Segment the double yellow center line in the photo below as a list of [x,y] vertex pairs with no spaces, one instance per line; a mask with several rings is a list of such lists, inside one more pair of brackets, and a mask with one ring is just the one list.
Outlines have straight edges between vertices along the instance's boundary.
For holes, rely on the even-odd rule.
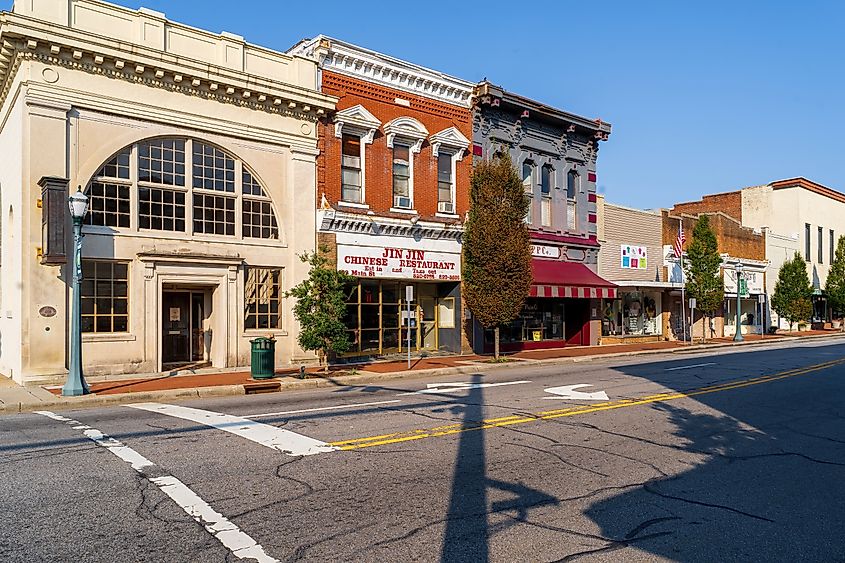
[[490,429],[578,415],[668,401],[731,390],[770,382],[815,372],[845,363],[845,357],[835,360],[769,375],[746,379],[742,379],[705,387],[698,388],[684,392],[668,392],[631,399],[623,399],[555,410],[544,411],[526,415],[517,415],[483,420],[479,422],[453,424],[426,429],[420,429],[333,442],[329,444],[341,450],[352,450],[430,438],[442,437],[469,431]]

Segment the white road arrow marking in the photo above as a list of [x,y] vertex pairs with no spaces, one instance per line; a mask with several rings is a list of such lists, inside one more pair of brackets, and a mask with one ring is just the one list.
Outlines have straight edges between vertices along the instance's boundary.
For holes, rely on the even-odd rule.
[[547,393],[551,393],[555,395],[554,397],[544,397],[544,399],[568,399],[579,400],[606,401],[609,399],[607,394],[603,391],[588,393],[576,391],[576,389],[593,386],[589,384],[578,384],[544,389]]
[[521,380],[517,381],[494,383],[477,383],[473,382],[445,383],[441,383],[427,384],[427,389],[414,392],[401,393],[397,395],[430,394],[440,394],[473,389],[511,385],[529,383],[531,381]]

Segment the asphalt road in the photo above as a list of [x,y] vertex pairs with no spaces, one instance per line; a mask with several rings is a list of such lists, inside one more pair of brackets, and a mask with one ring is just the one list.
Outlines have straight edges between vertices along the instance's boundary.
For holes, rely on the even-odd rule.
[[[826,339],[704,354],[670,354],[552,366],[528,365],[481,375],[398,381],[380,385],[51,413],[0,417],[0,561],[232,561],[252,557],[269,561],[845,561],[845,340]],[[577,392],[608,395],[564,399],[565,386],[584,384]]]

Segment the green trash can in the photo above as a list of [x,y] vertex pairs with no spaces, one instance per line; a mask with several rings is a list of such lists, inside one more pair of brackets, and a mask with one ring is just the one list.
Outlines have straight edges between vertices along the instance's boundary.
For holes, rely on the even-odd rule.
[[275,359],[275,338],[259,337],[250,341],[251,345],[251,377],[254,379],[268,379],[274,377]]

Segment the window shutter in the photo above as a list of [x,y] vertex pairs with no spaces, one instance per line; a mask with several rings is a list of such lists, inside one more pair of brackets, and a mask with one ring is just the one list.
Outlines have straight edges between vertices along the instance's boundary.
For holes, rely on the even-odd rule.
[[37,184],[42,188],[42,250],[41,265],[54,265],[65,264],[67,260],[65,244],[65,227],[67,222],[68,206],[68,190],[69,180],[64,178],[44,176]]

